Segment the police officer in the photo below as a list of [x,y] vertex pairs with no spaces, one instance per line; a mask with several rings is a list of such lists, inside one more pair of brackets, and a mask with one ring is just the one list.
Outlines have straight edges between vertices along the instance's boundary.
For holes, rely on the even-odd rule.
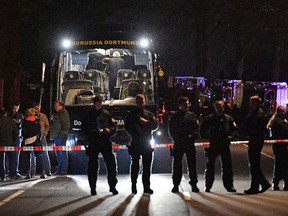
[[132,138],[131,146],[128,147],[129,155],[130,153],[132,159],[131,168],[132,193],[137,194],[137,189],[136,185],[140,167],[139,166],[139,161],[142,156],[143,173],[142,176],[142,180],[144,188],[144,193],[153,194],[153,191],[150,187],[150,183],[151,167],[153,156],[153,149],[150,144],[151,135],[151,131],[157,129],[158,123],[154,116],[152,112],[149,111],[144,108],[145,100],[145,96],[142,94],[138,94],[136,97],[136,103],[137,107],[135,109],[131,110],[126,119],[125,124],[125,129],[131,134]]
[[116,189],[116,185],[118,181],[116,177],[117,169],[115,157],[112,151],[112,144],[110,141],[110,136],[115,132],[116,128],[110,113],[106,110],[102,108],[102,104],[103,98],[100,96],[96,96],[94,99],[94,103],[92,108],[88,111],[83,120],[82,128],[89,142],[88,147],[86,151],[89,158],[88,167],[88,179],[91,190],[91,194],[92,196],[96,195],[96,187],[97,177],[99,164],[98,157],[100,152],[104,159],[106,165],[108,176],[108,183],[110,187],[110,191],[115,195],[119,193]]
[[[267,130],[266,129],[267,124],[268,120],[264,112],[260,107],[261,103],[261,98],[257,95],[251,97],[249,103],[249,113],[246,117],[245,122],[245,128],[249,143],[248,144],[248,156],[250,167],[251,183],[251,187],[243,192],[246,194],[255,194],[264,192],[269,189],[271,185],[265,177],[261,170],[261,151],[263,147],[265,134]],[[261,184],[261,189],[259,192],[259,187]]]
[[189,111],[190,103],[189,98],[185,97],[179,97],[178,102],[179,110],[173,115],[171,117],[169,125],[169,132],[174,141],[173,156],[174,156],[173,165],[173,173],[172,177],[174,186],[172,190],[173,193],[179,192],[179,186],[181,181],[182,175],[182,158],[185,153],[188,164],[189,173],[190,181],[189,183],[192,187],[192,192],[199,192],[199,188],[197,186],[198,178],[197,180],[196,159],[196,150],[194,144],[199,132],[199,122],[196,115]]
[[215,171],[215,162],[216,158],[220,155],[222,167],[222,174],[223,184],[225,188],[228,192],[236,192],[233,183],[233,175],[231,155],[230,148],[230,138],[234,133],[236,128],[236,124],[231,116],[224,113],[225,105],[223,101],[219,100],[214,103],[215,112],[207,116],[203,121],[201,128],[201,135],[205,138],[209,139],[210,143],[209,147],[205,149],[207,160],[206,168],[205,173],[205,192],[209,192],[212,187],[214,181]]
[[[288,156],[288,143],[273,143],[272,147],[275,158],[274,163],[273,182],[272,186],[272,190],[280,190],[279,186],[279,182],[284,179],[284,186],[283,190],[288,190],[288,160],[287,162]],[[288,122],[285,118],[286,109],[282,106],[278,106],[275,113],[270,119],[268,123],[267,127],[269,130],[270,128],[272,133],[270,137],[274,139],[287,139],[288,137]]]

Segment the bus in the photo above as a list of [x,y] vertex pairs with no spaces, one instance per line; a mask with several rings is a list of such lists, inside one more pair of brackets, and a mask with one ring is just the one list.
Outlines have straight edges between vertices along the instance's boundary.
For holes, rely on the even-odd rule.
[[[121,32],[114,32],[101,36],[91,37],[82,39],[68,38],[62,41],[62,48],[58,53],[55,60],[54,72],[51,73],[50,98],[50,104],[51,108],[55,100],[60,100],[64,102],[66,108],[70,115],[71,124],[67,144],[71,146],[76,145],[86,145],[86,140],[84,135],[81,130],[82,119],[86,112],[91,108],[93,100],[96,95],[100,95],[104,98],[103,107],[110,111],[117,124],[117,130],[116,134],[112,136],[112,140],[115,144],[126,145],[129,140],[130,136],[124,127],[125,118],[129,110],[136,106],[135,97],[139,93],[144,94],[146,101],[145,107],[156,115],[158,102],[157,91],[157,80],[158,58],[153,47],[153,41],[149,35],[128,35]],[[153,138],[153,134],[151,134],[151,140]]]

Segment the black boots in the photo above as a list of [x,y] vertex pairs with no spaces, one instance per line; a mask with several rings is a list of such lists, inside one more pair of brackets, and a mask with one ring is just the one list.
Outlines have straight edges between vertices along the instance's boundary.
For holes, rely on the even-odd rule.
[[275,191],[279,191],[280,190],[279,186],[279,182],[277,183],[273,183],[272,186],[272,190]]
[[178,193],[179,191],[179,186],[178,185],[174,185],[174,186],[171,191],[173,193]]
[[[174,185],[174,186],[171,191],[173,193],[178,193],[179,191],[179,186],[178,185]],[[192,192],[198,193],[200,191],[198,187],[196,186],[198,185],[193,185],[192,188]]]
[[151,188],[147,187],[148,188],[144,188],[144,193],[153,194],[153,190]]
[[196,184],[194,185],[192,185],[192,192],[197,193],[200,191]]
[[91,196],[95,196],[97,194],[96,189],[97,188],[91,188]]
[[[274,181],[273,180],[272,186],[272,190],[275,191],[279,191],[280,189],[279,184],[279,180],[278,182]],[[288,191],[288,181],[284,181],[283,191]]]
[[115,187],[110,187],[110,190],[108,191],[112,192],[113,195],[117,195],[118,193],[118,192]]
[[263,193],[268,190],[271,186],[271,185],[268,181],[264,181],[266,182],[261,183],[261,188],[260,193]]
[[137,188],[135,183],[132,183],[132,192],[133,194],[137,194]]
[[250,195],[254,194],[258,194],[259,192],[259,190],[255,188],[251,188],[253,187],[249,188],[248,190],[244,190],[244,193]]
[[237,192],[233,185],[232,186],[226,187],[225,187],[228,193],[229,192]]
[[[153,194],[153,191],[150,187],[144,186],[144,193]],[[132,183],[132,188],[131,186],[132,192],[133,194],[137,194],[137,190],[136,183]]]

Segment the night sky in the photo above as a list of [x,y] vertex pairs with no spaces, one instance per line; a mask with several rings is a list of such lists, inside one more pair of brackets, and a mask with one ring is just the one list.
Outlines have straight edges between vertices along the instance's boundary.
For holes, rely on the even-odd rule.
[[[8,25],[18,22],[19,27],[17,32],[19,43],[18,61],[23,67],[25,71],[33,70],[34,62],[41,62],[55,47],[58,41],[65,35],[76,35],[84,33],[94,34],[102,28],[152,33],[156,49],[160,56],[161,64],[167,75],[182,75],[205,76],[209,78],[242,79],[246,80],[281,81],[287,80],[288,56],[287,47],[288,1],[262,0],[212,0],[120,0],[116,1],[112,0],[101,1],[97,0],[82,1],[78,0],[25,0],[12,3],[7,2],[7,6],[3,10],[9,15],[1,17],[8,18]],[[7,37],[8,32],[2,32],[3,35]],[[18,9],[10,9],[16,5]],[[19,16],[13,16],[14,12]]]

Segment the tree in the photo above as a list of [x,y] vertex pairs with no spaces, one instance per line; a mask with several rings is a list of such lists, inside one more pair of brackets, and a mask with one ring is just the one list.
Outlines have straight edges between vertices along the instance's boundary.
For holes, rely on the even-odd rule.
[[4,101],[0,101],[1,105],[5,104],[6,105],[13,100],[20,100],[20,91],[18,82],[20,82],[21,76],[23,72],[23,68],[20,62],[19,56],[20,38],[21,25],[22,21],[21,17],[23,13],[22,9],[23,1],[11,1],[5,0],[1,5],[0,26],[1,26],[0,35],[0,76],[4,81],[3,97]]

